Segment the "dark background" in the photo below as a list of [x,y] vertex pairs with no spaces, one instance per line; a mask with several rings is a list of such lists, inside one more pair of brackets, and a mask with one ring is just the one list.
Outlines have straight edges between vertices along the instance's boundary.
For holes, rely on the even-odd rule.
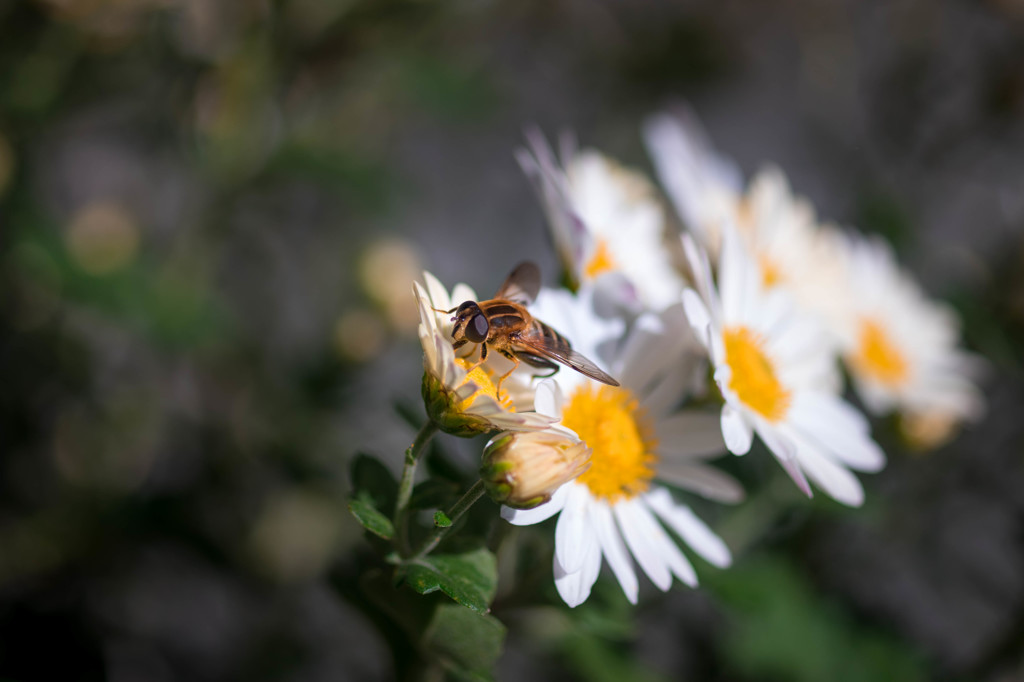
[[[201,0],[0,0],[0,678],[14,680],[386,680],[393,674],[388,646],[350,597],[367,544],[346,509],[347,463],[356,450],[378,453],[395,469],[414,432],[392,409],[396,401],[417,407],[421,361],[410,288],[421,267],[489,293],[515,261],[532,257],[552,282],[558,275],[541,213],[513,157],[526,126],[576,131],[581,141],[649,173],[638,129],[645,116],[684,97],[699,112],[717,146],[749,175],[766,163],[778,164],[825,218],[887,236],[928,291],[953,303],[964,319],[965,344],[990,359],[987,418],[935,453],[909,453],[887,419],[875,425],[892,464],[867,480],[868,503],[853,513],[825,499],[807,503],[750,459],[735,464],[753,499],[737,509],[708,513],[738,557],[728,572],[701,565],[702,590],[642,591],[643,606],[631,612],[609,579],[586,607],[495,611],[511,630],[497,678],[760,680],[1024,680],[1024,19],[1024,5],[1014,0],[905,0],[752,2],[320,0],[208,2]],[[476,444],[454,444],[471,471]]]

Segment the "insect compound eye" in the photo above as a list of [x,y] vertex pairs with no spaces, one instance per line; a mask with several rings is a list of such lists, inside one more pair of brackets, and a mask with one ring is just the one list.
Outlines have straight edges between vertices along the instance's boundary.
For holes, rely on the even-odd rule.
[[486,340],[489,330],[489,322],[483,314],[476,314],[468,320],[465,330],[465,335],[472,343],[480,343]]

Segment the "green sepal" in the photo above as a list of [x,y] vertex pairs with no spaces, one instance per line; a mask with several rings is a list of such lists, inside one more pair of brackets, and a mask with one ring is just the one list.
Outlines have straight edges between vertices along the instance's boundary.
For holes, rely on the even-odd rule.
[[421,392],[425,407],[429,417],[441,431],[459,437],[468,438],[493,431],[494,427],[485,418],[467,414],[459,410],[457,404],[457,399],[453,393],[447,390],[440,380],[429,372],[425,372],[422,379]]
[[428,594],[439,590],[456,602],[478,613],[487,613],[497,585],[497,569],[495,555],[482,548],[464,554],[452,555],[431,555],[413,560],[400,569],[404,582],[420,594]]

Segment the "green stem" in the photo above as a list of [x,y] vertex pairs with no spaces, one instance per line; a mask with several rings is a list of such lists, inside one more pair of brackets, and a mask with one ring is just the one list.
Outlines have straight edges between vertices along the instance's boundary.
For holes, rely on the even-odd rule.
[[419,431],[413,444],[406,450],[403,470],[397,495],[393,521],[396,529],[396,537],[400,545],[399,550],[402,554],[407,553],[408,545],[407,525],[408,521],[408,507],[412,494],[416,469],[421,451],[439,429],[433,421],[428,421]]
[[416,552],[412,558],[421,557],[431,552],[449,532],[456,522],[485,492],[483,480],[478,480],[453,506],[447,515],[450,521],[449,525],[439,528],[435,528],[434,532]]

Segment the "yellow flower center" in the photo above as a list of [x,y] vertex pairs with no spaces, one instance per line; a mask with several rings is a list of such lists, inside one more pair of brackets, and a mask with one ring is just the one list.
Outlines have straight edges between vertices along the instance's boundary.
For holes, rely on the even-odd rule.
[[613,502],[623,497],[630,498],[647,490],[655,472],[657,442],[648,419],[638,402],[627,389],[603,385],[598,388],[588,383],[577,388],[568,401],[563,411],[562,423],[577,433],[592,450],[591,467],[576,480],[586,485],[594,496]]
[[491,374],[485,369],[483,365],[474,360],[459,357],[454,361],[468,372],[464,384],[470,382],[474,383],[479,388],[456,406],[459,412],[466,412],[475,400],[481,395],[485,395],[494,399],[505,409],[510,412],[515,412],[514,403],[506,390],[502,390],[499,397],[496,385]]
[[908,376],[908,366],[905,357],[893,343],[882,326],[873,320],[863,319],[861,323],[858,349],[851,359],[851,363],[858,371],[873,377],[880,382],[892,387],[899,386]]
[[584,274],[587,279],[592,279],[605,272],[615,270],[617,267],[606,240],[599,239],[593,255],[584,268]]
[[791,400],[791,395],[778,380],[773,363],[763,350],[763,341],[758,334],[743,326],[726,328],[723,332],[725,359],[732,371],[729,387],[745,405],[770,421],[777,422],[786,416]]
[[778,265],[773,260],[763,255],[758,258],[762,273],[762,285],[764,289],[769,289],[778,284],[782,281],[782,272]]

